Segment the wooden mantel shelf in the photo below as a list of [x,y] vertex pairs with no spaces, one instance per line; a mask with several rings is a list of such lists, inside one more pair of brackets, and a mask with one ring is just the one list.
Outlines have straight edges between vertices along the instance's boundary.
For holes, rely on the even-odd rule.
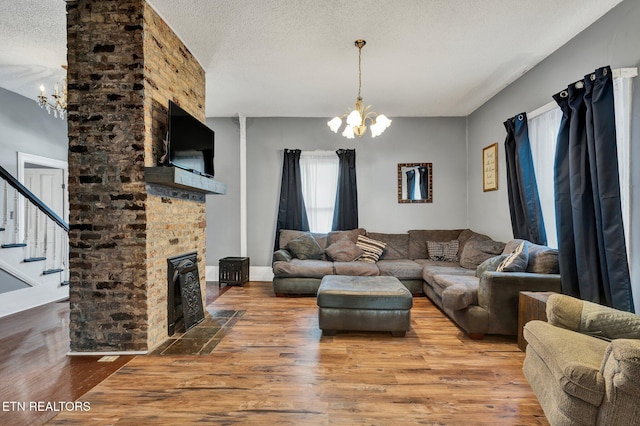
[[192,172],[175,167],[165,166],[167,167],[145,167],[145,182],[163,185],[176,188],[201,192],[207,194],[226,194],[227,190],[227,185],[223,183]]

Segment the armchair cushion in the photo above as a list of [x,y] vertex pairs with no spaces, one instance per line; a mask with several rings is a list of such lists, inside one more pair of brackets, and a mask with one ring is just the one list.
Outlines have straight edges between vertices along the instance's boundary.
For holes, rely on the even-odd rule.
[[599,406],[602,401],[605,391],[605,382],[600,370],[603,354],[608,344],[607,342],[552,325],[544,321],[529,321],[524,327],[524,336],[528,343],[527,352],[534,351],[545,363],[556,381],[565,392],[594,406]]

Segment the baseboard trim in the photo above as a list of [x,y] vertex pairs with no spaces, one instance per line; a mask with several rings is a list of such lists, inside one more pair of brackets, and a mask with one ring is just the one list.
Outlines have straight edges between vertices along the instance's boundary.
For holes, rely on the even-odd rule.
[[[250,266],[250,281],[272,281],[274,276],[273,273],[272,268],[268,266]],[[206,265],[206,281],[219,281],[219,266],[214,266]]]
[[93,352],[82,352],[70,351],[65,355],[70,356],[128,356],[143,355],[147,355],[149,351],[107,351],[101,352],[103,351]]

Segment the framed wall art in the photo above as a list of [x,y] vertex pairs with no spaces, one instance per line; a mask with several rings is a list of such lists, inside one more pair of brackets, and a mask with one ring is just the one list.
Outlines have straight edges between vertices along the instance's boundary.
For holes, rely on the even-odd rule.
[[498,143],[495,143],[482,149],[482,160],[483,182],[483,192],[498,190]]

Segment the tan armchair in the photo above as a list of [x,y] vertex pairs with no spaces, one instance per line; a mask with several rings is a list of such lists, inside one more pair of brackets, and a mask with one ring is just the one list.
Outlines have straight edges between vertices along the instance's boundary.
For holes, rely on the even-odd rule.
[[640,316],[573,298],[565,295],[556,294],[549,297],[546,307],[548,322],[530,321],[524,328],[524,336],[528,343],[523,369],[524,374],[537,397],[551,425],[640,425],[640,339]]

